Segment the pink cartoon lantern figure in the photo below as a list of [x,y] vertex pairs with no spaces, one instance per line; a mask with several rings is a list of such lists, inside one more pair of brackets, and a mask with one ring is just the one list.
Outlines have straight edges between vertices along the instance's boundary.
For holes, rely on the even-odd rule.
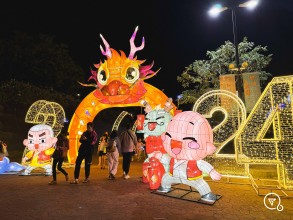
[[213,135],[211,127],[206,119],[199,113],[191,111],[185,111],[174,116],[167,126],[166,132],[162,134],[163,145],[167,153],[171,156],[169,173],[165,173],[162,179],[160,188],[157,191],[166,193],[172,190],[170,185],[180,183],[188,185],[196,189],[200,193],[202,202],[211,203],[217,201],[217,196],[211,192],[211,190],[209,186],[203,178],[202,174],[203,172],[208,173],[213,180],[221,180],[221,175],[213,167],[211,164],[203,160],[205,157],[214,153],[216,148],[213,144]]

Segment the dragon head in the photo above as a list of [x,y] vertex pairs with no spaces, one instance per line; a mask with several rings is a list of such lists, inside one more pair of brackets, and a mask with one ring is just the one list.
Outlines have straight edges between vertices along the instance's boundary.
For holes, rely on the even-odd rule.
[[95,88],[97,88],[94,94],[99,100],[102,103],[111,103],[116,104],[121,103],[125,104],[138,102],[141,98],[146,92],[143,81],[155,75],[158,71],[154,72],[151,68],[152,68],[154,63],[147,65],[142,65],[146,60],[139,60],[134,56],[136,52],[144,48],[145,41],[143,36],[141,46],[137,47],[135,46],[134,41],[138,30],[137,26],[130,40],[131,51],[127,58],[123,51],[118,52],[110,47],[110,46],[101,34],[100,36],[105,46],[105,51],[100,44],[101,53],[108,58],[103,62],[98,63],[100,64],[94,64],[96,70],[91,70],[91,77],[87,80],[95,80],[96,82]]

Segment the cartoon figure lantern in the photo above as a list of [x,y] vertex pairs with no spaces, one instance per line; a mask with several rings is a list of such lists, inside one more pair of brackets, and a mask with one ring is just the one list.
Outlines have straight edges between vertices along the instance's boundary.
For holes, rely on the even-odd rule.
[[[149,106],[146,102],[145,107],[146,107],[145,111],[147,114],[144,121],[144,136],[146,143],[146,152],[148,156],[144,163],[145,163],[149,166],[143,166],[143,183],[149,181],[150,187],[152,189],[156,189],[160,186],[161,178],[164,173],[169,171],[169,163],[171,158],[166,152],[163,146],[162,142],[161,135],[166,129],[168,124],[171,119],[171,116],[169,112],[172,108],[167,104],[168,108],[162,109],[151,110]],[[168,98],[167,103],[171,102]],[[148,169],[148,171],[145,170]]]
[[207,120],[203,116],[196,112],[190,111],[185,111],[174,116],[168,126],[165,133],[162,134],[162,137],[164,148],[171,157],[170,166],[170,173],[165,173],[161,182],[161,186],[158,191],[161,192],[169,192],[171,189],[171,184],[176,183],[182,183],[195,188],[200,193],[202,201],[213,202],[217,200],[217,196],[211,192],[209,185],[203,180],[202,172],[208,173],[213,180],[220,180],[221,176],[210,164],[202,159],[209,155],[213,154],[217,148],[213,144],[213,135],[212,130]]
[[52,175],[51,160],[51,156],[53,153],[55,148],[54,148],[56,141],[57,143],[57,139],[54,135],[52,128],[48,125],[43,124],[39,124],[32,127],[31,127],[28,133],[28,139],[23,140],[23,144],[28,147],[29,151],[24,157],[22,162],[24,163],[28,160],[30,159],[30,163],[29,164],[23,173],[23,175],[30,175],[31,171],[36,168],[39,167],[45,169],[46,173],[46,175]]
[[123,51],[120,51],[120,54],[115,50],[111,48],[109,44],[101,34],[100,36],[105,46],[105,51],[100,44],[101,53],[108,58],[103,63],[95,64],[94,65],[98,70],[91,70],[92,76],[88,80],[92,79],[96,81],[96,85],[86,84],[80,84],[86,86],[93,86],[97,88],[94,93],[94,94],[101,103],[109,104],[113,103],[114,104],[123,103],[121,104],[133,103],[137,102],[143,97],[146,92],[143,80],[153,77],[157,72],[152,71],[153,63],[149,65],[143,66],[141,65],[146,61],[142,60],[138,60],[135,55],[136,52],[143,49],[145,42],[143,37],[142,41],[141,46],[137,47],[135,46],[134,41],[138,30],[137,26],[130,40],[131,49],[130,53],[127,58]]

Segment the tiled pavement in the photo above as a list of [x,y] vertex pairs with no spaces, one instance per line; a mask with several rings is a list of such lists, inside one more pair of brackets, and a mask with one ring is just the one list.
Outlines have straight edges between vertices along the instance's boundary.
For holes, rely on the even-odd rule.
[[[141,183],[141,176],[142,162],[134,162],[131,164],[130,179],[125,180],[121,177],[122,173],[121,168],[121,157],[120,159],[119,170],[115,181],[108,180],[107,169],[102,170],[94,164],[91,170],[91,181],[87,184],[80,183],[76,185],[69,184],[61,173],[57,175],[58,184],[51,186],[47,184],[52,178],[48,176],[36,176],[0,175],[0,198],[1,215],[0,219],[4,220],[17,219],[48,219],[52,220],[56,219],[60,220],[91,219],[95,220],[102,219],[153,219],[157,220],[172,219],[224,219],[239,219],[243,220],[248,219],[293,219],[293,198],[282,198],[281,203],[284,207],[283,211],[271,210],[267,209],[264,205],[264,196],[258,196],[251,185],[243,185],[209,182],[210,187],[215,194],[219,194],[223,197],[212,206],[163,196],[152,193],[147,184]],[[73,175],[73,168],[67,168],[71,178]],[[82,180],[84,173],[83,167],[80,174]]]

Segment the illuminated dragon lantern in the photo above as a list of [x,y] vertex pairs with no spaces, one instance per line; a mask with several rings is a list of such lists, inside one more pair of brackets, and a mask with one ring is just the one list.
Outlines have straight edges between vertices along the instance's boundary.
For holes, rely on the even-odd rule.
[[142,65],[146,60],[138,60],[135,54],[138,51],[143,49],[145,44],[144,36],[142,39],[142,44],[138,47],[135,46],[134,41],[138,30],[137,26],[130,40],[131,50],[127,58],[124,52],[120,50],[120,55],[116,50],[112,49],[108,43],[100,33],[100,36],[105,46],[105,50],[100,44],[101,53],[106,56],[107,60],[94,65],[97,70],[91,70],[92,75],[88,80],[88,81],[92,79],[96,81],[96,85],[93,85],[97,88],[93,95],[102,103],[109,104],[116,104],[123,103],[121,104],[133,103],[138,102],[141,98],[147,91],[145,88],[143,81],[155,75],[158,71],[154,72],[151,68],[152,68],[154,63],[147,65]]

